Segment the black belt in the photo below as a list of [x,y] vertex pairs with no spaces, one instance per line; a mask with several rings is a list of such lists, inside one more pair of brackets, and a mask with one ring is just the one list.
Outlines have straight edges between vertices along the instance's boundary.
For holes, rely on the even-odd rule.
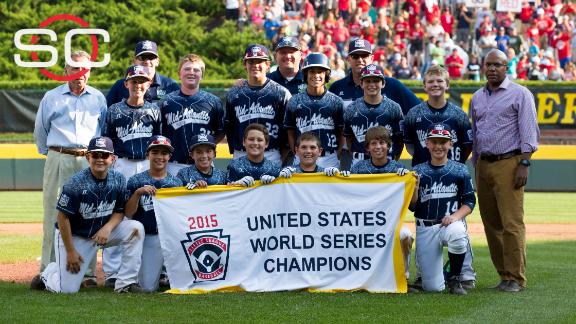
[[480,155],[480,159],[489,162],[494,162],[510,158],[514,156],[522,154],[520,150],[518,149],[498,155],[496,155],[485,153],[481,153]]
[[443,223],[442,222],[441,220],[428,220],[416,218],[415,221],[416,225],[419,226],[429,227],[432,226],[439,224]]
[[67,148],[63,147],[52,146],[48,148],[53,151],[55,151],[64,154],[66,154],[76,156],[84,156],[87,154],[87,150],[85,149],[78,148],[78,149]]

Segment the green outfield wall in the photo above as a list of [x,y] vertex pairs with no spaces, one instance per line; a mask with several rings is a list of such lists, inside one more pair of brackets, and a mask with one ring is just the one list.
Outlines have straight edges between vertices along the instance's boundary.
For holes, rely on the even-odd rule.
[[[565,191],[576,192],[576,146],[562,145],[543,145],[533,156],[533,162],[530,168],[530,175],[526,189],[530,191]],[[37,154],[34,144],[0,144],[0,190],[41,190],[44,164],[44,156]],[[216,168],[225,169],[231,158],[225,145],[219,144],[217,150]],[[410,163],[410,157],[405,151],[401,158],[401,162],[408,167]],[[474,169],[468,164],[471,174]]]

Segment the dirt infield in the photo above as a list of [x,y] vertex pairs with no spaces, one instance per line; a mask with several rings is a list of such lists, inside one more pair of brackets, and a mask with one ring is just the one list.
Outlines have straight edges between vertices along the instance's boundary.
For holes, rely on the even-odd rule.
[[[528,240],[576,240],[576,224],[526,224],[527,234]],[[39,261],[32,261],[30,262],[23,262],[11,264],[0,264],[0,281],[19,282],[29,282],[33,276],[37,274],[39,267]],[[15,224],[0,224],[0,234],[35,234],[42,235],[42,224],[36,223],[17,223]],[[469,232],[472,237],[484,237],[484,230],[481,223],[470,223],[468,227]],[[99,283],[103,284],[104,277],[101,268],[101,260],[99,260],[97,274]],[[413,232],[415,230],[414,223],[407,223]]]

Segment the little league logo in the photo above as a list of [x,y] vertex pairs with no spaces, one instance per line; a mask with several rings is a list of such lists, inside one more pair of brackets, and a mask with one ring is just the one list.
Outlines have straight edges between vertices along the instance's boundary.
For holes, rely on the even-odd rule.
[[181,243],[189,263],[190,269],[195,279],[194,282],[225,280],[228,266],[230,237],[229,235],[222,235],[222,229],[217,230],[212,230],[192,232],[187,233],[188,239],[181,241]]

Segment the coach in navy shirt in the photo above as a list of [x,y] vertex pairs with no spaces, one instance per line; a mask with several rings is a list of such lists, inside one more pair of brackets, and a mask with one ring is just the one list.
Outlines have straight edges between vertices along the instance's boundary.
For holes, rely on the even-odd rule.
[[[347,60],[351,68],[351,72],[345,77],[333,83],[329,90],[343,99],[345,108],[356,99],[363,96],[363,91],[360,85],[360,79],[361,71],[364,67],[373,62],[372,45],[367,40],[361,39],[350,40]],[[399,81],[390,77],[385,77],[385,82],[386,86],[382,89],[382,94],[400,105],[404,115],[406,115],[410,108],[420,103],[420,101],[411,90],[410,90]]]
[[[162,99],[168,93],[179,90],[179,86],[175,80],[155,72],[155,68],[159,65],[159,60],[157,44],[154,42],[149,40],[145,40],[137,43],[135,50],[135,55],[133,60],[133,64],[146,67],[153,76],[151,84],[144,97],[145,101],[152,102],[156,102]],[[124,78],[116,81],[106,96],[107,104],[109,106],[122,100],[129,97],[129,93],[124,84]]]
[[278,66],[274,72],[268,73],[267,77],[276,82],[284,87],[293,95],[300,93],[305,91],[306,87],[305,81],[300,66],[302,59],[301,47],[297,38],[287,36],[280,39],[274,51],[274,58]]

